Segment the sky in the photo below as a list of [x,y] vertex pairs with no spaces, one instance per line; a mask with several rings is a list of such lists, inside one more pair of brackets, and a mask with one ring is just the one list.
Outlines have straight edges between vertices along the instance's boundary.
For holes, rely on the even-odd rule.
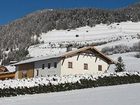
[[112,9],[117,8],[124,7],[126,6],[140,1],[140,0],[0,0],[0,25],[8,24],[10,22],[17,19],[22,17],[28,14],[38,10],[47,9],[53,9],[62,8],[60,9],[67,8],[90,8],[101,8]]

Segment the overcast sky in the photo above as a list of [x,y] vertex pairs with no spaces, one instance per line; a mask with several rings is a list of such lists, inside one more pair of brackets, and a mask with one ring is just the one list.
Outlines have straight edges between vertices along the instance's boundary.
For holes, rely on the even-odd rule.
[[128,5],[132,4],[139,1],[140,0],[0,0],[0,24],[6,24],[14,20],[24,16],[28,14],[37,10],[39,10],[47,8],[51,9],[54,8],[82,8],[82,7],[86,8],[86,7],[105,8],[113,9],[115,8],[124,7]]

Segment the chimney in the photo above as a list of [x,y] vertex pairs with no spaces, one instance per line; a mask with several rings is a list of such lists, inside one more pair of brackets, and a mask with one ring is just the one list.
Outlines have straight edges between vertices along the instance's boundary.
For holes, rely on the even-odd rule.
[[68,45],[66,50],[67,52],[72,51],[72,47],[73,47],[71,43],[70,45]]

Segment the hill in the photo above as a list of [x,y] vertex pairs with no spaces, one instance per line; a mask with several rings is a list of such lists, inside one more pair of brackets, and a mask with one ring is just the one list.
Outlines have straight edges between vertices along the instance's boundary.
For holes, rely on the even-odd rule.
[[29,52],[28,53],[28,48],[29,46],[41,43],[38,39],[42,33],[46,33],[54,29],[59,30],[64,29],[74,29],[79,27],[88,26],[93,27],[96,25],[101,23],[106,24],[116,23],[128,21],[136,22],[140,21],[140,5],[139,3],[132,6],[115,10],[91,9],[93,8],[74,9],[70,9],[48,10],[48,9],[35,12],[28,15],[22,18],[3,26],[0,26],[0,57],[2,60],[2,64],[7,64],[12,60],[16,60],[18,61],[22,59],[25,59]]

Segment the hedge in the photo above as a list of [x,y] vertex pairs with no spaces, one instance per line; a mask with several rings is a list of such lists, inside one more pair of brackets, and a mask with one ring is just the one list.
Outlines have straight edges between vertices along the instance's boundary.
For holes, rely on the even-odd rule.
[[135,75],[137,74],[130,75],[128,74],[124,76],[107,76],[101,77],[101,76],[94,80],[92,79],[81,79],[78,81],[74,83],[60,83],[56,85],[54,85],[51,83],[50,83],[47,85],[42,85],[31,87],[25,87],[9,88],[11,87],[7,88],[0,89],[0,97],[6,97],[22,95],[29,94],[35,94],[44,93],[57,92],[71,90],[78,89],[91,88],[95,87],[106,86],[119,85],[124,84],[139,83],[140,81],[140,75]]

